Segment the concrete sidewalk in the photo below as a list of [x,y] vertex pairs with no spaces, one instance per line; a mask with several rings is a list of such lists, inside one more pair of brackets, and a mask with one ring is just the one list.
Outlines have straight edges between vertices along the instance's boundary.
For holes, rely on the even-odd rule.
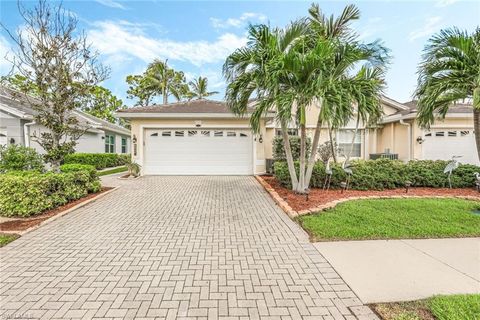
[[364,303],[400,301],[414,300],[440,294],[480,293],[480,238],[464,238],[460,239],[387,240],[328,242],[321,242],[313,244],[331,264],[343,279]]

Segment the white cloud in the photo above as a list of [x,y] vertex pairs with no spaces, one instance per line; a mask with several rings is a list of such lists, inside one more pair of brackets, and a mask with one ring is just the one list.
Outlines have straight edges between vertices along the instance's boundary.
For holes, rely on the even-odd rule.
[[367,20],[365,24],[360,25],[360,23],[355,29],[359,30],[358,31],[359,39],[364,40],[372,37],[377,38],[379,37],[377,33],[385,29],[385,23],[381,17],[375,17]]
[[439,7],[444,7],[449,6],[459,1],[460,0],[439,0],[436,2],[436,6]]
[[11,71],[12,65],[10,61],[12,53],[11,52],[11,47],[7,40],[2,36],[0,34],[0,75],[5,75]]
[[248,12],[244,12],[240,17],[236,18],[221,19],[217,18],[210,18],[213,27],[217,29],[223,29],[232,27],[237,28],[242,26],[246,23],[252,20],[259,21],[261,22],[266,21],[267,17],[265,15],[258,13]]
[[437,16],[433,17],[430,17],[426,19],[424,25],[420,28],[409,33],[409,40],[412,41],[416,40],[416,39],[431,35],[432,34],[439,29],[440,23],[442,19],[441,17]]
[[112,0],[94,0],[97,2],[103,5],[108,7],[120,9],[125,10],[126,8],[125,6],[118,1]]
[[108,63],[114,62],[119,63],[126,61],[132,58],[137,58],[145,62],[150,62],[155,58],[176,60],[189,62],[197,66],[200,66],[206,63],[211,63],[221,61],[229,54],[239,47],[244,46],[246,42],[246,38],[230,33],[225,33],[221,35],[214,41],[208,41],[202,40],[181,42],[168,39],[156,38],[151,37],[145,34],[141,25],[129,23],[124,21],[117,22],[111,21],[102,21],[93,23],[93,27],[88,33],[88,39],[99,52],[109,58]]

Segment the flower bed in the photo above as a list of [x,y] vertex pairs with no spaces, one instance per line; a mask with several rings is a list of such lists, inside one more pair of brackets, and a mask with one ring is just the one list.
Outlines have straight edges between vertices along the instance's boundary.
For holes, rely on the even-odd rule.
[[295,211],[301,214],[310,212],[301,212],[306,210],[313,211],[319,211],[324,207],[330,207],[343,200],[356,199],[364,197],[400,197],[409,196],[432,197],[442,196],[445,197],[456,197],[476,199],[480,201],[480,194],[474,188],[459,188],[455,189],[441,188],[410,188],[407,194],[404,188],[390,189],[381,191],[379,190],[370,190],[366,191],[358,190],[348,190],[342,193],[342,191],[337,189],[324,190],[315,188],[311,189],[308,198],[304,195],[297,194],[283,186],[279,182],[275,177],[263,176],[262,179]]

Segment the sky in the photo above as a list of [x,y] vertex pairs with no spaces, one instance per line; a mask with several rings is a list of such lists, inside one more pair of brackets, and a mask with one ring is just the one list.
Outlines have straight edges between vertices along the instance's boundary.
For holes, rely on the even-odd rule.
[[[211,98],[221,100],[226,86],[221,70],[225,58],[237,48],[246,44],[246,26],[250,23],[254,24],[263,23],[281,27],[296,19],[307,15],[311,1],[135,1],[103,0],[79,1],[63,0],[63,6],[77,16],[79,30],[84,30],[91,45],[99,54],[100,61],[111,68],[110,78],[102,84],[123,100],[127,106],[132,106],[134,101],[126,98],[127,85],[124,78],[131,74],[141,74],[154,58],[167,59],[170,66],[185,73],[188,81],[199,76],[208,77],[210,91],[220,91]],[[480,1],[445,0],[403,1],[319,1],[320,7],[327,14],[338,15],[347,4],[355,3],[361,11],[361,18],[352,25],[363,41],[369,42],[381,39],[390,50],[393,57],[388,70],[386,96],[401,102],[411,101],[416,83],[416,70],[424,47],[429,37],[442,29],[454,26],[472,32],[480,23]],[[22,20],[18,13],[16,0],[0,0],[0,20],[10,31],[22,27]],[[12,43],[4,29],[0,31],[0,75],[5,75],[11,69],[7,58],[12,58]],[[36,1],[23,1],[28,8],[35,5]]]

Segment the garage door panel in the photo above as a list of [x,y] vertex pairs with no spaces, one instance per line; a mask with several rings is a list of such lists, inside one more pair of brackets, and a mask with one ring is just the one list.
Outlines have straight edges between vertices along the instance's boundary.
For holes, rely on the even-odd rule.
[[429,160],[450,160],[454,156],[462,156],[459,160],[461,163],[478,164],[480,163],[477,157],[475,146],[474,134],[472,129],[452,129],[436,129],[426,133],[424,136],[424,141],[422,144],[423,158]]
[[253,173],[253,145],[251,133],[247,130],[237,129],[188,129],[147,129],[145,133],[145,141],[144,168],[145,174],[185,175],[206,174],[236,174],[247,175]]

